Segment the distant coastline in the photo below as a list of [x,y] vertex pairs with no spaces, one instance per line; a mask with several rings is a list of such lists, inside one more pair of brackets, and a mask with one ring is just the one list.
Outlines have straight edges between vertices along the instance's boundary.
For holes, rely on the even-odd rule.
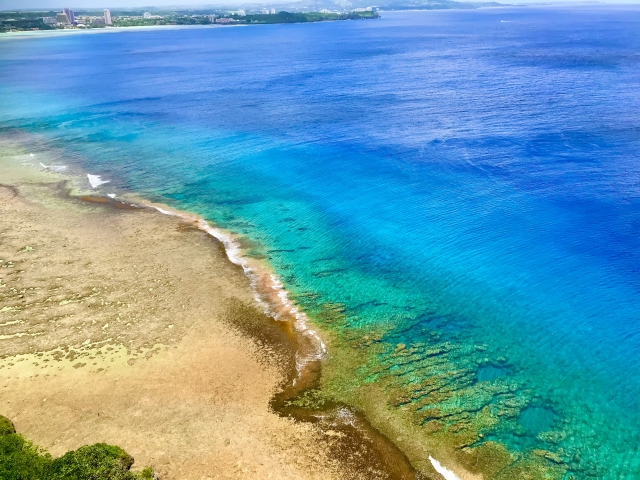
[[96,11],[91,10],[75,12],[67,8],[59,14],[53,11],[8,11],[0,12],[0,33],[11,33],[37,31],[83,31],[108,30],[120,28],[172,26],[213,26],[300,23],[310,23],[331,21],[379,19],[376,7],[365,7],[345,11],[323,9],[319,11],[303,12],[276,11],[275,9],[265,9],[255,12],[241,10],[231,11],[216,11],[212,13],[200,12],[194,13],[182,11],[154,12],[123,12],[115,11],[113,16],[110,10]]
[[405,11],[467,9],[514,6],[496,2],[463,2],[452,0],[415,0],[407,2],[389,3],[377,6],[361,6],[348,9],[330,2],[323,8],[312,11],[293,4],[281,10],[256,6],[251,10],[221,8],[177,10],[149,8],[149,11],[132,9],[115,9],[111,10],[81,9],[76,11],[66,8],[61,12],[50,10],[8,10],[0,11],[0,33],[12,33],[36,31],[81,31],[109,30],[119,28],[173,26],[249,25],[262,24],[309,23],[332,21],[378,19],[380,11]]

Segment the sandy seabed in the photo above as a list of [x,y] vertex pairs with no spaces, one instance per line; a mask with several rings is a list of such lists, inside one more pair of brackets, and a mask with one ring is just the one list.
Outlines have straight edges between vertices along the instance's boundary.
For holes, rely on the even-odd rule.
[[289,478],[296,479],[373,478],[372,472],[357,471],[331,453],[341,433],[282,417],[270,410],[269,402],[291,366],[292,356],[277,347],[278,339],[264,340],[228,319],[247,315],[259,321],[262,314],[255,306],[249,282],[240,268],[229,262],[220,243],[182,220],[145,209],[116,209],[69,198],[64,177],[15,165],[15,160],[0,159],[0,386],[0,413],[13,420],[19,433],[57,456],[86,444],[101,442],[119,445],[136,458],[134,469],[150,466],[164,479],[243,478]]

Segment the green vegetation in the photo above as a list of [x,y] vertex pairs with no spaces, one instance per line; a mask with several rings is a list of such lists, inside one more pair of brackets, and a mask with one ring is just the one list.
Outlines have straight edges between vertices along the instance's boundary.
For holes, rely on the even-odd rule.
[[137,473],[129,471],[135,459],[118,447],[101,443],[82,447],[77,450],[68,452],[60,458],[54,459],[43,449],[35,445],[16,433],[12,423],[6,417],[0,416],[0,478],[4,480],[141,480],[153,478],[153,471],[149,468]]
[[[231,19],[236,23],[251,24],[266,24],[299,23],[346,20],[367,19],[378,18],[378,14],[372,11],[343,13],[322,13],[318,12],[296,13],[282,11],[275,14],[222,15],[221,17]],[[119,27],[165,25],[204,25],[212,23],[208,15],[181,15],[175,14],[162,16],[158,15],[157,18],[144,18],[141,16],[126,16],[114,18],[113,25]]]
[[6,417],[0,416],[0,436],[8,435],[11,434],[16,433],[13,423],[8,419]]
[[0,11],[0,21],[6,21],[12,19],[35,20],[40,20],[44,17],[54,17],[61,12],[51,11],[21,11],[14,10],[10,11]]
[[49,30],[54,28],[44,23],[43,17],[51,16],[55,16],[55,12],[27,12],[5,11],[0,13],[0,32],[15,30]]
[[120,27],[143,26],[168,25],[206,25],[211,23],[208,16],[182,15],[171,15],[158,18],[130,17],[118,17],[113,19],[113,26]]
[[[159,24],[159,21],[156,19],[147,19],[140,17],[126,17],[122,18],[117,18],[112,20],[113,26],[118,27],[146,26],[154,26]],[[160,24],[164,24],[164,21]]]
[[45,24],[42,20],[33,20],[17,19],[17,20],[6,22],[8,21],[3,21],[1,26],[2,30],[51,30],[54,28],[49,25]]
[[248,23],[272,24],[281,23],[299,23],[329,21],[368,19],[378,18],[377,12],[371,11],[343,13],[322,13],[318,12],[296,13],[282,11],[275,14],[258,14],[242,16],[242,17],[235,15],[231,18]]

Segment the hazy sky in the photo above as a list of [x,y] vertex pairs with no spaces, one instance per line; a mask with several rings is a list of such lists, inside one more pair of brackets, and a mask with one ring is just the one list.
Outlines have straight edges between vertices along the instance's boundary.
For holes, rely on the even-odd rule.
[[52,8],[57,10],[65,6],[73,8],[99,8],[122,7],[163,6],[184,5],[223,4],[227,5],[241,3],[258,3],[258,0],[152,0],[0,0],[0,10],[13,9]]
[[[219,4],[230,5],[234,4],[265,3],[269,0],[161,0],[0,0],[0,10],[13,9],[30,9],[35,8],[60,9],[64,6],[68,6],[72,8],[99,8],[122,7],[163,6],[186,5],[191,6],[209,4],[207,5]],[[496,0],[502,3],[555,3],[554,0]],[[640,0],[603,0],[607,3],[640,3]],[[276,0],[276,3],[282,3],[282,0]],[[570,3],[565,1],[562,3]]]

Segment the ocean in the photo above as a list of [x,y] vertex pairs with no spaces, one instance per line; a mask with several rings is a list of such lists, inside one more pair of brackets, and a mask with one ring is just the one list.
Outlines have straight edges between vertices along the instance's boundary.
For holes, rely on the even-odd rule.
[[[0,136],[26,135],[35,160],[76,165],[110,182],[99,187],[102,193],[138,192],[143,197],[194,213],[242,237],[247,255],[268,261],[294,299],[317,325],[367,360],[339,382],[351,398],[368,385],[383,385],[389,410],[408,411],[416,426],[464,439],[467,451],[498,444],[510,452],[513,462],[491,478],[514,478],[529,465],[550,472],[534,478],[640,479],[640,95],[640,6],[558,7],[511,7],[469,10],[382,12],[379,20],[262,26],[123,30],[101,34],[33,35],[0,38]],[[356,341],[369,331],[374,341]]]

